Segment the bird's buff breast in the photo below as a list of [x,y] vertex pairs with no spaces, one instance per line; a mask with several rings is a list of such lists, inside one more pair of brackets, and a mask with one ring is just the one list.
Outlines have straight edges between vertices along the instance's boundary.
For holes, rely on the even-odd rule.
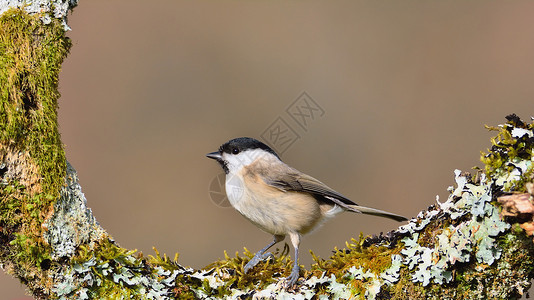
[[[233,207],[254,224],[263,230],[274,235],[284,235],[290,232],[297,232],[304,234],[312,230],[322,219],[320,208],[315,199],[310,195],[305,193],[289,192],[285,192],[273,187],[267,185],[258,178],[250,178],[238,176],[227,176],[226,183],[226,192],[229,200]],[[247,180],[246,184],[243,183]]]

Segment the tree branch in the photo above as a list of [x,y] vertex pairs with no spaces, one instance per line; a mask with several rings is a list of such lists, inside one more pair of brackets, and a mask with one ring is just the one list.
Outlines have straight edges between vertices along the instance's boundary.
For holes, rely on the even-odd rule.
[[[533,171],[534,124],[526,124],[514,115],[508,116],[506,124],[498,128],[490,150],[481,157],[486,167],[473,176],[456,170],[455,182],[446,201],[438,201],[407,224],[387,234],[354,240],[327,260],[313,256],[316,262],[310,270],[303,269],[298,286],[291,290],[284,290],[279,279],[288,275],[292,264],[285,250],[273,261],[260,264],[245,276],[243,266],[253,255],[248,252],[213,263],[203,271],[182,267],[178,262],[158,253],[148,257],[120,247],[98,224],[88,208],[75,171],[66,160],[57,125],[58,73],[71,44],[65,36],[66,25],[64,18],[69,5],[74,6],[76,2],[57,2],[66,11],[58,14],[49,1],[33,2],[30,6],[13,1],[11,9],[0,8],[0,88],[1,92],[0,131],[0,264],[6,272],[18,278],[36,298],[110,299],[137,298],[150,299],[173,298],[250,298],[299,297],[303,299],[327,298],[410,299],[418,298],[457,299],[518,298],[529,286],[532,278],[534,248],[531,235],[534,230]],[[49,3],[48,9],[33,10],[35,3]],[[501,205],[506,207],[500,215]]]

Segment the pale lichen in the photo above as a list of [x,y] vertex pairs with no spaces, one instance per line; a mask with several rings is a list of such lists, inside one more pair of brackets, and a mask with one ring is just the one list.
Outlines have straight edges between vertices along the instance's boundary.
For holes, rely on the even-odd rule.
[[493,264],[495,260],[500,258],[501,249],[497,247],[495,237],[510,228],[509,224],[500,220],[498,210],[492,203],[491,186],[483,176],[478,185],[468,183],[467,177],[457,170],[455,170],[457,187],[451,194],[445,203],[438,202],[438,206],[432,211],[425,214],[424,223],[428,224],[433,218],[442,218],[448,216],[453,220],[468,216],[466,220],[456,224],[452,224],[442,229],[441,233],[436,235],[433,247],[426,247],[418,244],[419,232],[425,229],[413,221],[398,230],[402,232],[409,233],[408,237],[404,238],[405,247],[401,252],[404,256],[404,262],[410,270],[415,269],[412,279],[413,282],[421,282],[425,287],[432,281],[438,284],[447,283],[453,279],[451,268],[457,262],[464,263],[476,258],[478,263]]
[[55,202],[53,215],[49,217],[43,226],[47,229],[44,233],[44,238],[52,248],[51,258],[55,260],[64,257],[72,257],[79,246],[89,243],[89,247],[95,241],[100,240],[106,236],[104,229],[99,226],[91,211],[86,205],[87,201],[81,190],[76,172],[67,161],[66,183],[61,189],[59,199]]
[[67,15],[70,10],[77,6],[78,0],[0,0],[0,15],[11,8],[17,8],[24,9],[29,15],[39,15],[43,24],[50,24],[53,18],[61,20],[65,30],[70,30],[70,28],[67,24]]

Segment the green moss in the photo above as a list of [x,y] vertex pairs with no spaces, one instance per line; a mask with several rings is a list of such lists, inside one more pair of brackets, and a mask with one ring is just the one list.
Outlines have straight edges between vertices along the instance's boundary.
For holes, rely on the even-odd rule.
[[[198,287],[198,283],[192,282],[191,278],[182,274],[176,277],[175,286],[173,290],[173,296],[180,299],[196,299],[195,294],[192,292],[191,287]],[[165,253],[162,257],[158,251],[154,246],[155,255],[148,255],[148,263],[153,266],[157,266],[161,267],[165,270],[169,270],[174,271],[182,269],[178,262],[179,255],[180,254],[176,253],[172,261]]]
[[[243,290],[261,289],[272,283],[276,282],[282,278],[289,276],[291,272],[293,263],[289,256],[289,247],[286,243],[282,250],[276,249],[274,253],[274,260],[267,260],[256,265],[251,271],[246,274],[244,272],[244,265],[255,255],[245,248],[243,256],[236,252],[235,257],[230,257],[225,250],[224,254],[225,258],[211,264],[204,268],[207,270],[212,269],[219,274],[221,278],[225,278],[225,284],[216,290],[212,290],[204,286],[206,294],[212,296],[216,296],[229,295],[230,289],[233,288]],[[304,268],[300,267],[306,275],[307,273]]]
[[178,263],[179,253],[176,253],[174,258],[172,261],[165,253],[162,257],[158,251],[154,246],[153,249],[155,251],[155,255],[149,255],[148,258],[148,262],[153,265],[155,266],[159,266],[165,269],[166,270],[174,270],[179,269],[181,268],[179,264]]
[[534,146],[534,139],[530,137],[526,134],[520,137],[513,135],[513,130],[523,130],[532,131],[534,128],[534,123],[527,124],[522,121],[514,114],[507,116],[507,123],[499,127],[486,127],[490,130],[497,132],[497,136],[491,139],[492,146],[487,153],[481,152],[481,160],[485,166],[484,171],[489,178],[509,178],[502,188],[506,191],[517,191],[522,192],[526,191],[525,184],[532,181],[534,177],[534,169],[531,165],[519,178],[511,178],[511,172],[518,167],[516,163],[532,161],[532,157]]
[[[329,278],[332,274],[341,282],[350,286],[354,295],[359,294],[364,295],[366,288],[366,283],[360,280],[354,280],[345,277],[350,267],[357,267],[377,275],[383,272],[391,266],[391,255],[400,253],[401,249],[400,245],[390,248],[384,245],[380,246],[373,245],[364,247],[365,236],[360,235],[360,241],[352,240],[347,244],[345,249],[335,249],[335,253],[327,260],[321,259],[311,252],[315,262],[309,271],[301,267],[301,274],[306,280],[314,276],[318,278],[324,276]],[[204,269],[218,273],[218,278],[223,278],[226,282],[215,290],[210,288],[206,280],[201,288],[209,296],[219,297],[229,295],[232,289],[237,289],[242,291],[253,290],[261,290],[291,273],[292,261],[288,256],[289,248],[286,244],[283,250],[276,250],[274,260],[265,261],[257,265],[251,272],[244,274],[242,267],[255,255],[246,249],[242,257],[237,252],[234,257],[230,257],[225,251],[225,258],[208,266]],[[326,285],[317,287],[316,295],[328,294]]]
[[59,134],[57,120],[58,78],[61,64],[71,46],[70,40],[65,36],[63,26],[58,22],[53,22],[49,25],[43,25],[37,16],[30,16],[20,10],[11,9],[0,17],[0,68],[1,96],[2,105],[0,113],[0,139],[3,145],[14,145],[20,150],[28,151],[39,167],[42,178],[42,188],[44,194],[50,194],[55,198],[63,181],[65,170],[65,157]]
[[57,118],[58,80],[61,63],[66,56],[71,45],[60,22],[54,20],[48,25],[43,25],[38,16],[30,16],[21,10],[11,9],[0,16],[0,157],[7,173],[12,172],[15,166],[5,162],[8,156],[22,152],[17,166],[31,170],[23,174],[25,178],[9,178],[2,181],[0,204],[0,217],[1,235],[9,241],[10,249],[2,249],[1,257],[2,261],[10,261],[18,266],[17,276],[40,272],[40,263],[49,257],[49,249],[42,239],[42,225],[50,211],[64,181],[65,169],[65,157],[58,130]]
[[218,291],[213,291],[208,284],[192,276],[193,270],[180,266],[177,261],[178,255],[175,256],[175,260],[171,260],[165,255],[161,256],[155,248],[156,255],[146,258],[136,251],[124,249],[109,239],[102,239],[93,249],[85,246],[80,246],[75,256],[70,260],[71,268],[62,272],[63,279],[59,280],[59,285],[54,288],[54,292],[58,297],[69,298],[81,298],[86,296],[90,299],[159,299],[163,298],[196,299],[193,289],[200,290],[216,295]]
[[522,297],[518,290],[524,290],[526,293],[525,287],[530,284],[530,279],[533,275],[533,257],[534,251],[532,239],[528,237],[522,232],[517,232],[513,230],[508,233],[498,238],[498,247],[504,250],[501,257],[493,266],[478,263],[473,266],[464,266],[465,270],[459,269],[457,275],[456,284],[447,289],[440,290],[440,295],[455,295],[462,298],[467,297],[481,299],[518,299]]
[[426,292],[426,288],[419,284],[414,283],[409,279],[411,278],[410,273],[406,268],[402,268],[400,272],[400,279],[398,283],[388,288],[389,289],[382,294],[390,295],[394,295],[394,299],[425,299]]
[[346,248],[340,250],[335,247],[334,254],[327,260],[322,260],[314,255],[315,263],[312,267],[312,271],[317,270],[326,271],[327,275],[334,274],[337,278],[341,278],[346,273],[348,269],[354,266],[363,269],[363,271],[370,271],[377,275],[383,272],[391,266],[391,256],[400,253],[401,249],[400,247],[389,248],[385,246],[380,246],[372,245],[366,247],[362,245],[366,238],[361,233],[358,241],[352,239],[350,243],[346,242]]
[[82,269],[90,267],[94,275],[95,279],[99,279],[99,284],[94,284],[88,287],[86,293],[92,299],[121,299],[130,298],[130,296],[141,296],[136,285],[118,284],[115,282],[113,276],[120,273],[120,269],[137,270],[142,269],[144,262],[140,255],[136,256],[136,251],[122,248],[117,245],[109,239],[103,239],[94,249],[90,249],[84,246],[80,246],[76,256],[70,260],[75,269]]

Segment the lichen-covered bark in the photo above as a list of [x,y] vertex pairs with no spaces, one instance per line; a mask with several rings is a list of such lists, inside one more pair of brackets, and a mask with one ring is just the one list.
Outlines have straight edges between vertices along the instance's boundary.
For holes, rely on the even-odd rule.
[[[61,64],[70,47],[70,42],[65,36],[64,15],[45,11],[31,14],[16,8],[9,10],[2,9],[0,20],[0,266],[27,286],[32,295],[39,299],[78,299],[257,298],[272,298],[327,299],[333,298],[390,299],[511,299],[520,297],[529,286],[533,276],[534,248],[531,235],[534,231],[533,178],[534,125],[524,123],[516,115],[507,116],[508,122],[500,127],[489,151],[482,158],[486,168],[473,175],[457,171],[449,197],[423,211],[406,225],[384,235],[352,240],[345,249],[339,249],[328,259],[316,258],[310,270],[303,269],[297,287],[284,291],[280,280],[292,269],[286,248],[274,260],[259,264],[249,274],[244,274],[243,266],[253,255],[249,252],[215,262],[200,271],[181,266],[177,261],[159,253],[146,257],[119,246],[98,224],[87,206],[75,171],[66,160],[57,126],[58,76]],[[63,5],[76,1],[58,1]],[[12,3],[23,6],[19,0]]]
[[59,69],[70,47],[70,43],[64,36],[64,28],[56,23],[44,27],[38,19],[16,10],[9,10],[0,17],[0,171],[1,175],[0,194],[0,257],[3,267],[10,273],[21,279],[36,296],[46,294],[51,282],[45,274],[43,267],[49,259],[49,249],[43,238],[43,223],[52,212],[51,205],[57,197],[65,175],[65,159],[57,125],[57,100],[59,96],[57,85]]

